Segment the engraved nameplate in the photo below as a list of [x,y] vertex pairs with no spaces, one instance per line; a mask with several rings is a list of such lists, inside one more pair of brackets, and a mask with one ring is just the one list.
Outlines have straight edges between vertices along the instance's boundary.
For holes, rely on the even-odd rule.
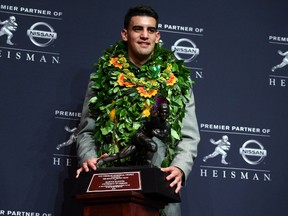
[[102,173],[97,173],[93,175],[90,182],[88,187],[87,192],[97,192],[118,191],[123,191],[140,190],[142,189],[141,182],[140,172],[138,171],[133,171],[129,172],[124,172]]

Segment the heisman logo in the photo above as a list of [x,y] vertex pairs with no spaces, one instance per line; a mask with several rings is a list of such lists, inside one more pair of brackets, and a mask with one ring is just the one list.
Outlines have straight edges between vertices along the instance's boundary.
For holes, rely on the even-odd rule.
[[6,43],[9,45],[14,45],[14,44],[11,40],[12,36],[13,38],[13,34],[12,32],[17,30],[18,24],[16,22],[16,18],[14,16],[10,16],[9,19],[2,22],[1,21],[0,19],[0,24],[3,25],[3,26],[0,31],[0,37],[4,35],[7,35],[7,38]]
[[[182,38],[182,39],[177,40],[173,46],[171,48],[174,53],[175,57],[179,60],[184,60],[184,62],[190,62],[194,60],[199,54],[199,48],[197,48],[195,43],[192,41],[186,38]],[[180,45],[181,43],[181,47]]]
[[229,164],[226,160],[227,155],[226,151],[229,151],[231,145],[229,141],[228,143],[228,137],[229,136],[225,135],[221,137],[223,138],[216,141],[214,139],[210,139],[210,142],[215,145],[218,145],[215,148],[214,152],[208,155],[203,158],[203,162],[206,162],[207,159],[216,157],[217,155],[221,155],[221,163],[226,165]]
[[75,127],[71,129],[67,126],[64,127],[64,128],[67,132],[71,133],[71,134],[68,140],[62,143],[57,145],[56,149],[59,150],[60,150],[60,148],[68,146],[74,143],[75,142],[76,142],[78,131],[79,133],[78,128]]
[[44,22],[38,22],[34,24],[27,30],[27,35],[30,39],[33,44],[39,47],[46,47],[52,44],[54,40],[58,39],[57,38],[57,34],[52,27],[48,24]]
[[[267,151],[266,151],[261,143],[255,140],[249,140],[245,142],[239,150],[240,155],[242,155],[243,159],[248,163],[252,165],[257,165],[261,163],[267,155]],[[251,148],[251,146],[255,146],[255,145],[259,147],[260,148]],[[250,144],[250,148],[246,147]]]
[[288,51],[284,52],[284,53],[280,50],[278,50],[278,54],[282,56],[284,56],[284,58],[283,58],[281,63],[276,65],[271,69],[273,73],[276,69],[281,68],[282,68],[288,64]]

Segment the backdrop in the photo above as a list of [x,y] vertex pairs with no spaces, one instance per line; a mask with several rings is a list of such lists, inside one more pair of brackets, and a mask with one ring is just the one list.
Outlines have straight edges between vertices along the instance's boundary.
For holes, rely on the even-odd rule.
[[[256,216],[271,215],[288,216],[287,155],[288,83],[288,38],[287,19],[288,2],[284,0],[241,0],[179,0],[169,2],[165,0],[152,1],[142,0],[155,8],[160,14],[159,28],[165,48],[175,50],[175,57],[185,60],[185,64],[191,69],[191,75],[195,82],[194,88],[201,139],[198,156],[186,186],[182,192],[182,208],[184,216]],[[1,116],[0,137],[1,142],[0,215],[41,216],[81,216],[81,207],[70,195],[74,180],[77,160],[75,152],[75,143],[69,141],[80,120],[82,105],[92,65],[102,54],[103,49],[119,40],[123,17],[127,8],[141,2],[133,0],[118,1],[114,0],[99,1],[77,0],[66,1],[36,0],[0,0],[0,80]]]

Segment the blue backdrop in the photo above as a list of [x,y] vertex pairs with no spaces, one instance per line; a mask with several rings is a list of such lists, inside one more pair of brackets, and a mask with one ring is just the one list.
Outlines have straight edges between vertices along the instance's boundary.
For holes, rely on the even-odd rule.
[[[288,2],[284,0],[273,1],[181,0],[170,2],[162,0],[124,1],[107,0],[101,1],[74,0],[70,2],[42,0],[0,0],[0,77],[1,119],[0,134],[1,142],[0,215],[51,216],[81,215],[81,206],[69,195],[73,186],[77,160],[74,143],[57,149],[57,146],[69,140],[73,130],[79,123],[84,96],[92,66],[101,55],[103,50],[120,39],[123,17],[127,8],[141,2],[149,4],[157,10],[160,16],[159,28],[165,48],[176,49],[175,56],[185,60],[195,82],[194,88],[201,139],[198,156],[186,186],[182,192],[182,208],[184,216],[238,216],[271,215],[284,216],[288,215],[287,158],[288,80],[288,30],[286,26]],[[218,142],[225,135],[228,139],[227,148],[221,147]],[[11,17],[16,21],[8,27],[7,22]],[[221,158],[224,153],[228,164],[222,163]]]

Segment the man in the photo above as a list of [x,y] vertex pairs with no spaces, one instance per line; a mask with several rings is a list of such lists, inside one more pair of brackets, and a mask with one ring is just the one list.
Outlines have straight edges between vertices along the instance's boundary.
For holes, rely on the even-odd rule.
[[[81,172],[88,172],[89,169],[96,170],[96,164],[99,159],[108,157],[105,151],[101,151],[102,145],[107,139],[115,141],[114,145],[110,145],[109,150],[114,149],[119,150],[127,138],[126,134],[134,127],[138,126],[143,119],[148,119],[151,109],[150,105],[154,103],[155,98],[160,92],[165,95],[170,101],[174,101],[170,105],[170,123],[174,125],[173,131],[174,139],[180,139],[175,148],[172,145],[171,149],[176,153],[170,157],[169,165],[161,169],[162,171],[168,173],[167,180],[171,182],[170,187],[176,187],[175,193],[178,193],[184,184],[192,168],[193,161],[197,153],[197,145],[200,139],[195,112],[194,101],[189,74],[189,70],[180,64],[176,67],[176,62],[169,51],[162,51],[158,45],[160,38],[160,33],[157,29],[158,21],[158,15],[150,6],[140,5],[128,10],[124,22],[124,28],[121,32],[122,42],[118,44],[109,50],[109,54],[101,58],[96,74],[91,76],[93,81],[90,83],[84,104],[82,118],[80,124],[80,131],[77,138],[77,149],[81,167],[77,171],[77,178]],[[163,142],[156,137],[152,138],[158,145],[157,152],[153,155],[152,163],[160,168],[163,163],[169,144]],[[178,204],[169,204],[165,210],[167,215],[180,216],[180,205]],[[107,113],[107,108],[110,112],[107,120],[102,121]],[[184,82],[177,81],[175,74],[182,78]],[[111,55],[110,61],[103,61]],[[187,94],[192,98],[187,102]],[[140,121],[137,115],[141,114],[141,121]],[[182,124],[178,122],[183,122],[183,129],[180,128]],[[168,94],[168,89],[174,94]],[[114,128],[119,129],[114,133]],[[125,103],[129,105],[123,108]],[[179,127],[181,132],[177,134]],[[127,121],[132,123],[127,125]],[[117,128],[122,126],[127,128]],[[95,137],[97,142],[95,147]],[[99,156],[99,151],[102,152]]]

